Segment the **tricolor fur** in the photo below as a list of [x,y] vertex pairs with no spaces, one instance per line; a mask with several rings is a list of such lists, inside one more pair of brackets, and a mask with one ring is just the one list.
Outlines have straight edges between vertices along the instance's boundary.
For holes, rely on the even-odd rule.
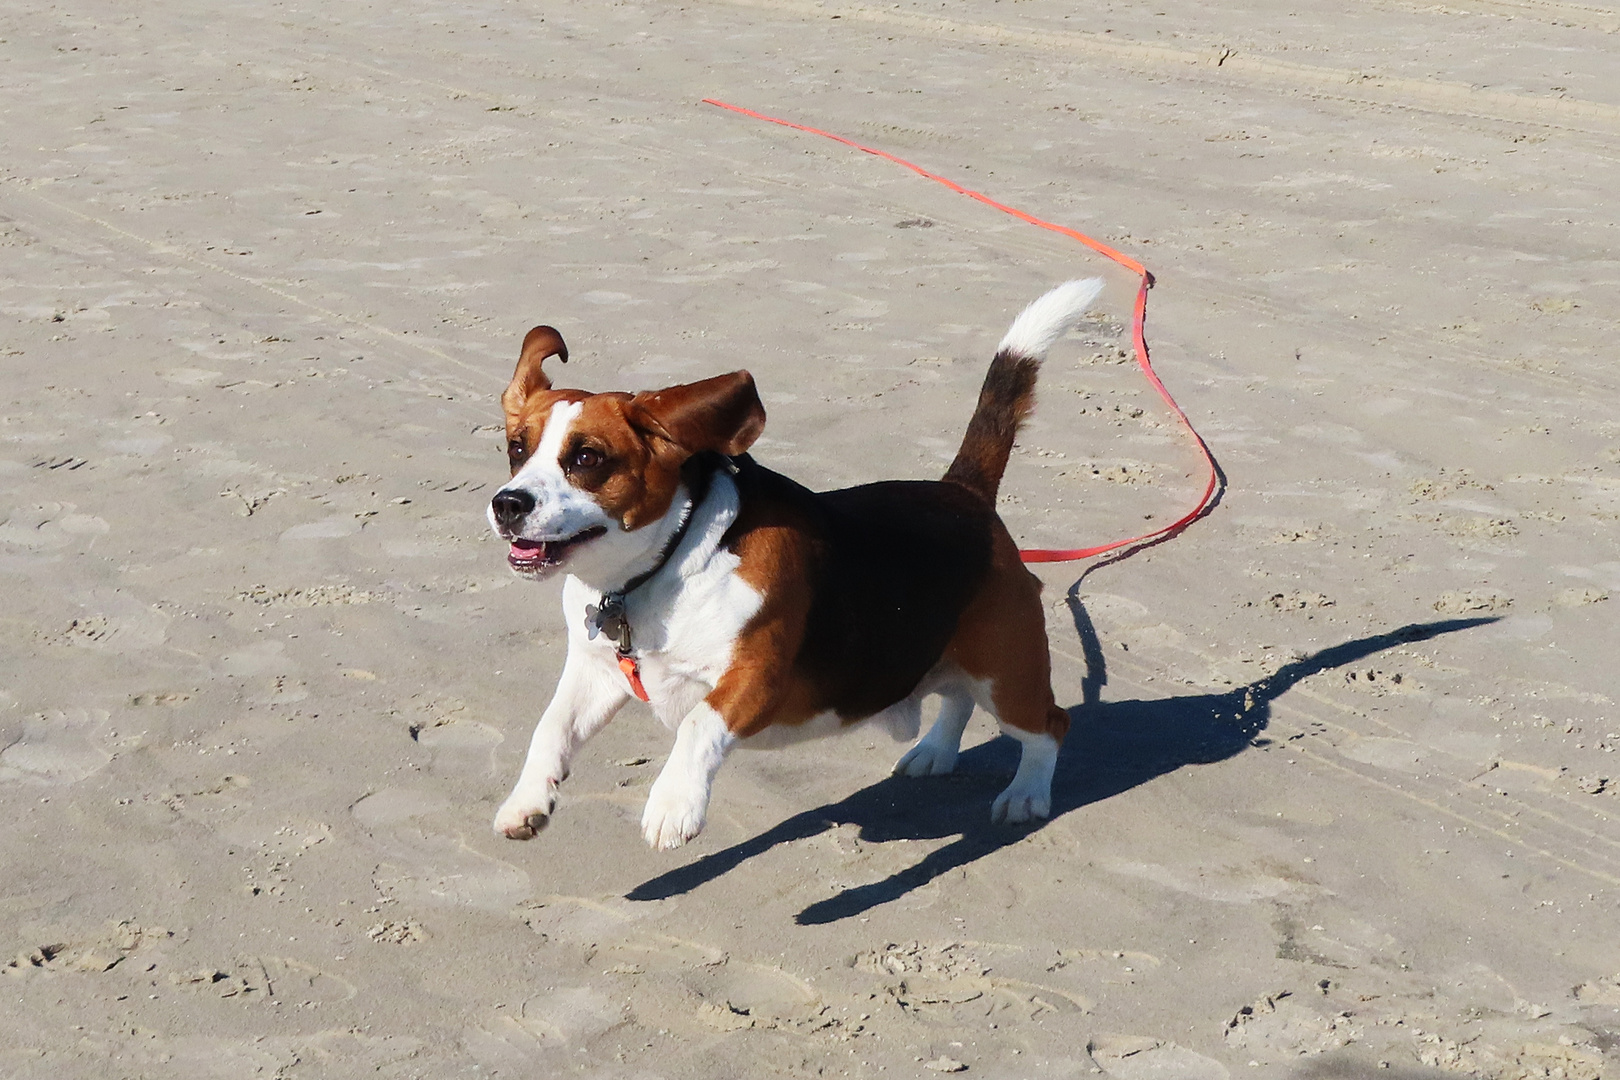
[[1016,822],[1049,816],[1052,769],[1069,719],[1053,698],[1039,582],[1025,567],[993,504],[1018,428],[1031,411],[1038,364],[1102,290],[1101,280],[1067,282],[1032,303],[1015,321],[994,357],[959,452],[941,481],[891,481],[817,494],[755,462],[746,452],[764,428],[765,412],[747,371],[636,395],[553,389],[542,364],[568,355],[559,333],[547,326],[531,330],[503,402],[512,478],[492,499],[488,516],[518,574],[538,579],[565,569],[563,606],[570,642],[556,695],[538,722],[521,776],[495,818],[497,832],[527,840],[548,822],[573,753],[631,698],[631,688],[613,645],[590,619],[604,597],[652,571],[624,600],[637,668],[654,713],[676,733],[673,750],[651,791],[643,819],[643,835],[654,847],[674,848],[702,830],[713,777],[731,748],[772,746],[877,717],[901,738],[915,737],[925,696],[943,699],[936,722],[895,767],[913,777],[951,772],[974,704],[989,711],[1023,747],[1018,774],[991,807],[994,820]]

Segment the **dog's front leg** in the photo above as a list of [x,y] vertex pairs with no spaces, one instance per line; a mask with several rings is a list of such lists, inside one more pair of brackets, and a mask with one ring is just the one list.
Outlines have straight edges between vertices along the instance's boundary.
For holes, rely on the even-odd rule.
[[556,804],[558,784],[567,776],[572,755],[579,746],[602,728],[630,698],[616,669],[594,656],[585,656],[571,647],[553,698],[535,728],[523,769],[515,786],[495,817],[494,829],[510,839],[529,840],[545,827]]
[[736,740],[723,716],[706,700],[684,717],[677,731],[675,743],[669,758],[652,787],[642,820],[643,836],[656,849],[672,849],[695,837],[703,828],[713,780],[728,751]]

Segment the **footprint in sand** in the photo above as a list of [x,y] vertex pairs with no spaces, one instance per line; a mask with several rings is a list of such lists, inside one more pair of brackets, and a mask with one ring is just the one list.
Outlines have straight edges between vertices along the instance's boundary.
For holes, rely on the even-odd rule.
[[46,552],[88,543],[90,539],[108,532],[110,527],[104,519],[96,516],[77,513],[74,504],[47,503],[15,508],[0,517],[0,546],[26,552]]
[[1263,870],[1219,865],[1189,865],[1178,867],[1115,859],[1104,862],[1104,868],[1114,873],[1141,879],[1181,892],[1218,902],[1243,904],[1261,900],[1310,896],[1320,891],[1318,886],[1295,877],[1285,878]]
[[1230,1073],[1222,1063],[1174,1043],[1149,1036],[1103,1035],[1094,1038],[1088,1048],[1092,1057],[1108,1076],[1121,1080],[1228,1080]]
[[0,728],[0,782],[27,782],[54,785],[70,784],[87,778],[106,766],[114,756],[105,747],[108,712],[101,710],[76,709],[38,714],[13,727]]
[[1349,759],[1382,769],[1414,775],[1426,775],[1431,769],[1427,748],[1408,740],[1393,738],[1367,736],[1353,738],[1337,748],[1338,752]]
[[426,718],[409,724],[409,733],[417,743],[431,752],[429,769],[436,775],[452,779],[468,778],[483,779],[497,775],[495,750],[504,740],[504,735],[493,726],[459,715],[463,708],[458,707],[452,712],[430,709]]
[[804,1016],[820,1000],[819,996],[804,982],[774,967],[742,961],[729,961],[725,964],[690,970],[681,981],[688,990],[730,1017],[747,1018],[752,1026]]
[[282,1039],[253,1041],[250,1037],[234,1039],[205,1036],[183,1036],[175,1038],[156,1038],[149,1046],[149,1051],[169,1075],[184,1076],[201,1080],[230,1080],[237,1077],[283,1075],[299,1063],[304,1056],[290,1040]]
[[1372,964],[1388,968],[1404,966],[1411,958],[1396,939],[1382,930],[1349,914],[1336,904],[1316,905],[1301,909],[1279,902],[1272,926],[1279,936],[1275,954],[1279,959],[1337,966],[1352,970]]
[[624,1023],[629,1018],[625,1005],[602,991],[586,987],[562,987],[487,1016],[465,1030],[461,1044],[482,1066],[497,1070],[509,1070],[516,1075],[543,1075],[546,1070],[537,1068],[538,1057],[548,1051],[583,1043]]
[[329,1004],[348,1000],[356,995],[358,988],[346,980],[299,960],[274,956],[241,957],[229,966],[216,966],[172,972],[167,977],[168,984],[202,996],[252,1003],[276,999],[302,1007]]
[[[956,1028],[999,1012],[1026,1020],[1049,1014],[1070,1015],[1089,1012],[1093,1004],[1088,998],[1045,982],[1018,977],[1018,973],[1046,975],[1067,966],[1082,953],[1102,955],[1094,950],[1060,952],[1060,964],[1042,965],[1028,948],[989,942],[889,943],[881,949],[857,953],[851,967],[881,977],[884,991],[910,1018],[932,1025]],[[1158,961],[1135,953],[1146,961],[1157,967]]]
[[98,589],[76,595],[72,599],[79,612],[61,624],[44,630],[38,635],[45,644],[53,646],[86,647],[119,654],[131,653],[161,645],[166,641],[170,616],[151,605],[113,589]]
[[518,912],[525,925],[548,942],[572,946],[586,951],[589,966],[607,976],[635,978],[634,991],[645,989],[647,979],[678,980],[686,974],[728,964],[728,954],[720,949],[638,926],[648,912],[619,897],[592,898],[577,896],[556,895],[524,902]]
[[0,973],[9,976],[25,976],[38,973],[78,972],[101,973],[116,967],[137,951],[158,949],[174,935],[162,927],[145,927],[128,919],[109,924],[101,930],[85,934],[63,934],[58,941],[43,944],[19,954],[0,968]]
[[810,985],[772,965],[741,960],[703,942],[669,935],[641,924],[646,912],[621,899],[552,896],[525,904],[521,913],[525,924],[549,941],[586,948],[588,965],[602,976],[606,989],[644,1026],[703,1034],[749,1027],[792,1028],[811,1019],[818,1011],[820,996]]
[[248,699],[253,703],[271,706],[283,706],[295,704],[308,698],[309,694],[306,684],[301,680],[285,675],[276,675],[262,681],[259,690]]
[[220,656],[213,666],[216,672],[225,676],[257,679],[257,690],[248,698],[255,703],[276,706],[293,704],[308,698],[308,691],[304,682],[296,677],[300,667],[292,658],[285,655],[285,643],[280,641],[266,641],[253,644]]
[[1449,995],[1464,1003],[1469,1012],[1480,1013],[1493,1012],[1508,1014],[1523,1012],[1527,1003],[1520,991],[1495,971],[1481,963],[1466,963],[1445,973],[1437,982]]
[[363,797],[350,810],[372,845],[386,860],[377,872],[376,883],[390,898],[424,904],[468,906],[485,910],[506,911],[529,893],[529,876],[517,867],[478,852],[467,844],[462,833],[433,831],[422,821],[447,814],[451,806],[446,799],[424,792],[392,787]]
[[244,677],[275,675],[288,675],[296,672],[299,666],[290,658],[285,656],[285,643],[278,641],[266,641],[241,648],[220,656],[214,666],[220,674]]
[[263,972],[268,995],[282,1000],[304,1004],[327,1004],[351,999],[358,993],[355,985],[342,978],[299,960],[284,957],[264,956],[251,961]]
[[237,964],[235,971],[228,971],[216,966],[168,973],[167,983],[196,995],[243,1001],[267,1000],[264,983],[253,978],[260,973],[256,965]]
[[[596,947],[600,950],[612,950],[629,941],[636,932],[634,924],[642,919],[646,913],[621,897],[608,897],[599,899],[555,894],[523,903],[518,913],[527,927],[547,940],[573,945]],[[699,948],[696,958],[699,962],[719,962],[725,957],[724,951]],[[692,958],[676,953],[681,960]]]
[[1583,1005],[1620,1007],[1620,972],[1610,976],[1604,976],[1581,984],[1571,989],[1572,996]]
[[1290,1059],[1314,1055],[1349,1044],[1362,1036],[1361,1027],[1345,1014],[1327,1015],[1295,999],[1289,991],[1282,991],[1261,998],[1252,1004],[1243,1006],[1228,1022],[1224,1038],[1229,1047],[1265,1057],[1276,1056]]
[[166,1038],[155,1035],[144,1048],[149,1069],[161,1064],[160,1074],[186,1077],[194,1080],[237,1080],[242,1077],[296,1076],[319,1065],[313,1076],[374,1076],[410,1072],[409,1063],[423,1054],[424,1040],[404,1035],[372,1036],[356,1030],[326,1030],[304,1034],[246,1035],[236,1038],[195,1035]]

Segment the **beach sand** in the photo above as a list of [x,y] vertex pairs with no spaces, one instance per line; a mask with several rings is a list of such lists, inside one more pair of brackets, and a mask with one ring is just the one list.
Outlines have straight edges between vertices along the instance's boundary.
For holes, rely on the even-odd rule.
[[[1612,358],[1620,300],[1620,13],[1610,4],[1525,0],[1317,5],[799,2],[284,4],[16,0],[0,17],[0,1066],[3,1077],[867,1077],[1087,1078],[1620,1077],[1620,543],[1620,381]],[[1024,545],[1079,546],[1141,533],[1184,513],[1203,486],[1197,453],[1129,360],[1130,275],[1082,248],[839,145],[700,105],[707,95],[844,133],[1121,248],[1155,273],[1148,332],[1157,364],[1230,480],[1219,507],[1176,539],[1104,567],[1044,566],[1058,700],[1075,709],[1048,824],[992,829],[987,811],[1014,758],[980,714],[954,778],[889,780],[902,746],[862,728],[834,742],[731,757],[701,838],[672,854],[647,850],[636,823],[671,736],[636,705],[580,754],[553,825],[527,845],[490,831],[564,656],[557,586],[515,580],[482,512],[505,476],[498,397],[530,325],[559,326],[573,350],[559,384],[646,389],[748,367],[770,412],[758,459],[816,488],[943,472],[994,347],[1016,310],[1058,280],[1102,274],[1110,284],[1095,318],[1054,350],[1003,490],[1002,513]]]

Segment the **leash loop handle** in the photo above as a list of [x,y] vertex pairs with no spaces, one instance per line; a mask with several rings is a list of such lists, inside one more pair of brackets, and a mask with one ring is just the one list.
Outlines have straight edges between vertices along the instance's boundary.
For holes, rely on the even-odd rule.
[[1070,238],[1136,274],[1140,281],[1133,312],[1132,335],[1136,362],[1143,375],[1180,422],[1200,452],[1208,472],[1206,486],[1194,507],[1170,524],[1139,536],[1088,547],[1069,549],[1021,549],[1020,554],[1023,563],[1071,562],[1175,534],[1208,511],[1221,483],[1219,470],[1208,446],[1157,375],[1151,361],[1145,336],[1147,294],[1155,279],[1142,263],[1076,230],[1040,219],[892,154],[827,131],[785,120],[713,98],[704,98],[703,103],[786,128],[819,136],[890,162],[953,191],[1027,223]]

